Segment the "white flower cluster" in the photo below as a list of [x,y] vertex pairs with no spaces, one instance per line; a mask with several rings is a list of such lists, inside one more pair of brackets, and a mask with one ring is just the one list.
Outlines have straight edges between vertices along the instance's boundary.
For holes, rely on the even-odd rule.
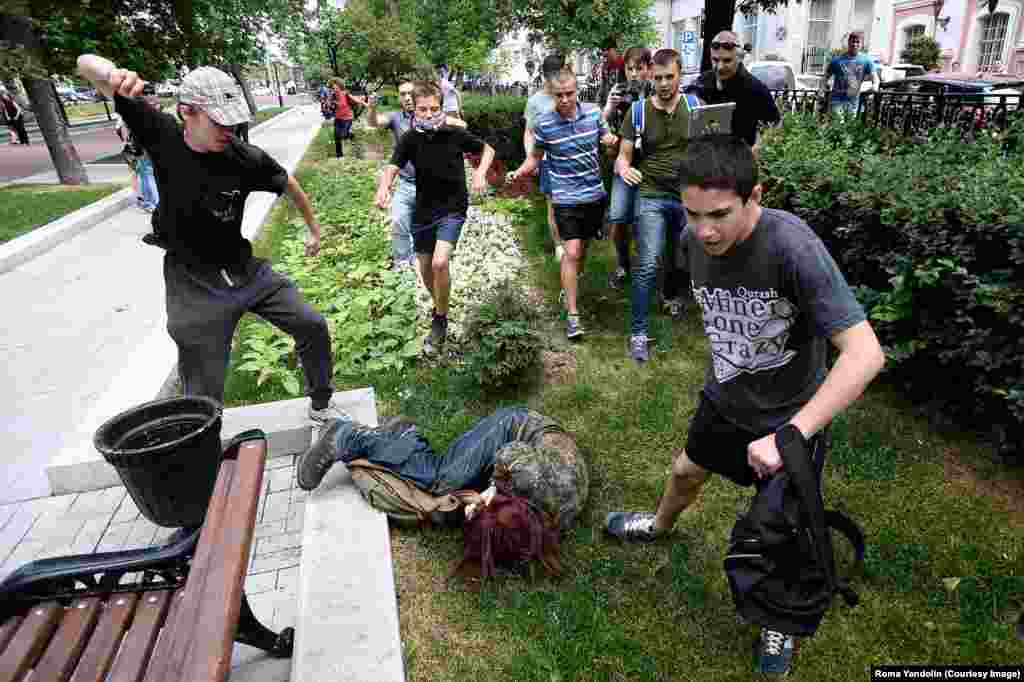
[[[525,266],[526,262],[517,239],[515,226],[509,217],[490,213],[477,206],[470,205],[457,247],[450,264],[451,282],[451,292],[449,306],[449,340],[460,341],[463,330],[462,325],[469,311],[492,290],[506,284],[517,276]],[[419,323],[423,336],[428,332],[431,317],[432,301],[426,289],[419,285],[417,304],[421,312]]]

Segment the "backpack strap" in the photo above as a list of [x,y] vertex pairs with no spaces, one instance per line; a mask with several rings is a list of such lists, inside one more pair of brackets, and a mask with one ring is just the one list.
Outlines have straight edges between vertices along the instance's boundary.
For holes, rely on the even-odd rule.
[[775,444],[782,458],[785,470],[788,475],[799,502],[803,524],[811,535],[813,550],[816,554],[815,559],[825,573],[827,583],[836,592],[839,588],[836,581],[834,559],[818,477],[812,462],[808,443],[799,430],[793,425],[787,425],[775,432]]
[[[854,550],[856,562],[862,564],[865,554],[865,543],[863,533],[857,524],[845,514],[836,510],[826,510],[824,514],[827,527],[835,529],[842,533],[851,544]],[[836,589],[843,597],[848,606],[856,606],[859,602],[859,596],[849,585],[846,580],[836,577]]]

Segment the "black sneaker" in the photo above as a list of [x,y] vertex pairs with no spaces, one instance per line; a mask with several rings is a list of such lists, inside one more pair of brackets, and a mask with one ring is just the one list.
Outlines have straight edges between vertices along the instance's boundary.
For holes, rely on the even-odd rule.
[[432,319],[431,329],[424,341],[423,346],[424,353],[429,356],[439,355],[443,350],[447,334],[447,327],[448,323],[447,316],[442,317],[435,314]]
[[605,529],[607,533],[623,540],[641,542],[650,542],[659,538],[663,533],[655,530],[654,524],[655,520],[655,514],[646,512],[610,512],[606,518]]
[[296,479],[300,488],[307,491],[313,490],[320,484],[327,472],[335,462],[339,460],[339,452],[336,447],[336,434],[339,429],[350,422],[343,419],[333,419],[325,430],[321,431],[320,437],[309,449],[300,456],[296,466]]
[[627,271],[621,267],[617,267],[615,271],[609,276],[608,284],[611,289],[616,290],[621,290],[624,288],[627,278]]

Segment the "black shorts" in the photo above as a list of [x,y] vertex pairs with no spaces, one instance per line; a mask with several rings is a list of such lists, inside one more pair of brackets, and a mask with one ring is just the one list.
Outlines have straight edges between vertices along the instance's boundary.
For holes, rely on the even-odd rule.
[[[756,480],[756,474],[747,461],[747,448],[749,444],[767,434],[760,434],[740,428],[725,418],[702,391],[696,412],[691,419],[685,451],[691,461],[714,474],[718,474],[741,486],[752,486]],[[823,432],[811,439],[813,457],[819,479],[824,461],[826,439]]]
[[587,240],[596,238],[603,224],[605,215],[605,203],[603,199],[595,202],[575,205],[554,205],[554,217],[560,238],[564,241],[578,239]]

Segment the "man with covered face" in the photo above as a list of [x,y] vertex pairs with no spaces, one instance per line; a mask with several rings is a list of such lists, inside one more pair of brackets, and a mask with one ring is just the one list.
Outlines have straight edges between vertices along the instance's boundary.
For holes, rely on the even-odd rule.
[[[392,195],[391,208],[392,236],[392,261],[395,268],[414,263],[412,236],[412,225],[415,206],[416,192],[415,169],[410,161],[399,172],[397,185]],[[377,111],[377,97],[369,97],[368,102],[368,126],[391,130],[396,148],[402,136],[412,128],[414,116],[414,108],[413,92],[415,85],[412,80],[406,80],[399,85],[398,90],[401,110],[384,116]],[[446,119],[446,125],[465,128],[467,123],[449,115]]]
[[463,153],[482,154],[481,162],[472,175],[472,188],[475,193],[483,193],[487,184],[486,175],[494,157],[494,149],[463,129],[446,127],[446,116],[442,109],[442,96],[437,84],[419,81],[413,88],[414,110],[413,128],[401,137],[381,178],[376,197],[376,205],[383,210],[391,200],[391,185],[403,167],[411,162],[416,171],[415,179],[416,193],[413,223],[413,244],[424,284],[431,295],[434,305],[430,332],[424,341],[424,352],[428,355],[441,354],[447,333],[450,283],[449,261],[456,247],[468,210],[468,200]]
[[769,89],[746,69],[741,60],[742,47],[736,34],[730,31],[724,31],[717,33],[710,45],[712,69],[701,74],[695,83],[687,87],[685,91],[696,95],[707,104],[715,104],[732,102],[736,104],[732,119],[731,133],[751,145],[756,158],[758,151],[758,132],[760,126],[776,124],[780,119],[780,114]]

